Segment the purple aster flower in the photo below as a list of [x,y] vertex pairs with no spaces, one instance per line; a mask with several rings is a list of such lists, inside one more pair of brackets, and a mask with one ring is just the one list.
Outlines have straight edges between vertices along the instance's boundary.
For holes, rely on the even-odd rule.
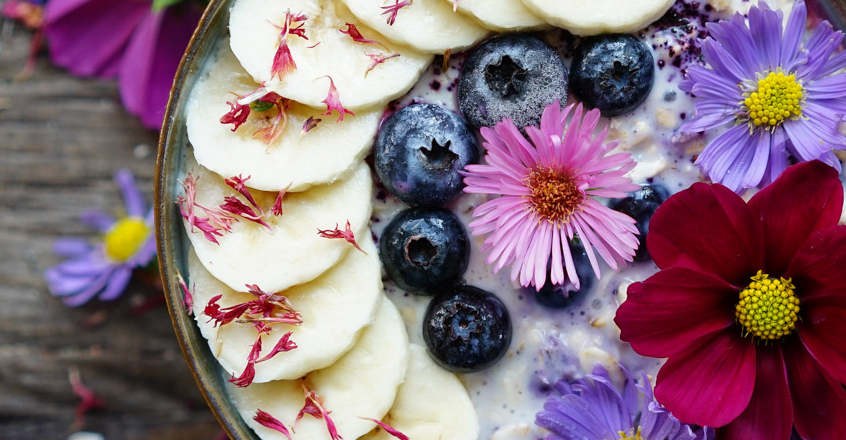
[[846,74],[835,73],[846,66],[846,52],[836,53],[844,35],[824,21],[817,25],[806,42],[802,44],[807,15],[804,1],[797,1],[784,28],[782,11],[772,10],[764,3],[750,9],[747,22],[742,15],[736,14],[729,20],[707,24],[711,36],[702,41],[703,58],[711,67],[691,66],[679,88],[696,96],[696,117],[682,125],[680,131],[693,133],[706,131],[725,126],[730,127],[714,139],[697,158],[696,163],[711,180],[739,192],[751,187],[768,185],[787,168],[789,155],[800,161],[821,160],[840,171],[841,164],[831,151],[846,149],[846,137],[836,129],[846,113]]
[[695,430],[679,421],[665,408],[655,400],[651,384],[642,372],[641,383],[636,383],[627,370],[623,369],[626,381],[622,394],[612,383],[607,371],[598,364],[591,375],[571,383],[562,380],[556,384],[556,388],[563,396],[548,398],[543,410],[536,415],[536,424],[551,431],[548,440],[571,440],[592,439],[615,440],[702,440],[714,438],[712,430],[707,428]]
[[45,11],[45,31],[49,44],[51,58],[54,63],[79,76],[118,77],[122,101],[129,112],[138,116],[147,128],[160,129],[171,85],[183,53],[198,22],[202,11],[195,2],[186,2],[162,8],[156,7],[152,0],[50,0]]
[[102,242],[93,244],[84,238],[68,237],[58,239],[54,244],[55,253],[68,259],[48,269],[45,273],[48,288],[54,296],[62,297],[67,306],[75,307],[84,304],[97,295],[103,301],[114,300],[123,292],[128,283],[135,268],[142,267],[150,263],[156,252],[155,238],[153,233],[153,209],[147,210],[141,193],[136,185],[131,173],[125,169],[117,172],[115,178],[124,199],[126,211],[126,217],[118,219],[99,211],[88,211],[83,213],[82,220],[104,234]]

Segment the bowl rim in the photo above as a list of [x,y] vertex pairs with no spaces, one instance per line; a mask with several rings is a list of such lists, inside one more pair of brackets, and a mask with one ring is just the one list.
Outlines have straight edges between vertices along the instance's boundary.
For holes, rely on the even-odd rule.
[[221,428],[230,439],[243,440],[255,439],[238,413],[230,414],[233,408],[224,408],[219,401],[220,397],[228,399],[224,389],[221,396],[216,396],[212,391],[217,387],[203,371],[200,360],[204,353],[197,353],[191,343],[187,326],[196,326],[193,316],[187,314],[182,293],[176,276],[179,259],[174,252],[174,242],[169,229],[175,203],[169,199],[168,189],[174,183],[169,180],[172,176],[166,166],[176,160],[175,155],[179,154],[177,143],[181,132],[180,121],[176,117],[185,98],[187,81],[202,68],[196,64],[202,61],[199,57],[218,17],[232,0],[210,0],[204,11],[180,61],[171,88],[159,137],[154,184],[154,214],[159,270],[170,320],[183,355],[198,388]]

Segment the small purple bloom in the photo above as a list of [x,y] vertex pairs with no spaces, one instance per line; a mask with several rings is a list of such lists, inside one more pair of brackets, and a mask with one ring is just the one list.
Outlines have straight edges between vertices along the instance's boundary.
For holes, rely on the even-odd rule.
[[612,440],[704,440],[713,438],[712,430],[707,428],[695,430],[679,421],[665,408],[655,400],[651,384],[643,373],[640,384],[624,369],[626,381],[622,394],[612,383],[607,371],[598,364],[591,375],[573,382],[559,381],[555,387],[563,396],[548,398],[543,410],[537,414],[535,423],[551,432],[547,440],[607,439]]
[[82,221],[104,233],[103,241],[93,244],[82,238],[67,237],[58,239],[54,244],[54,253],[69,258],[44,272],[48,287],[53,296],[62,297],[66,305],[73,307],[80,306],[96,296],[105,301],[113,300],[120,296],[128,284],[134,269],[148,264],[155,257],[156,245],[153,230],[153,209],[146,209],[143,197],[129,171],[124,169],[116,172],[115,179],[123,196],[127,216],[118,220],[100,211],[87,211],[82,214]]
[[789,155],[801,162],[819,159],[840,171],[841,164],[831,151],[846,149],[846,137],[837,130],[846,113],[846,73],[834,74],[846,66],[846,52],[837,52],[844,35],[825,21],[818,24],[804,44],[803,39],[807,16],[806,4],[800,0],[794,4],[786,25],[782,27],[783,17],[782,11],[770,9],[764,2],[750,9],[747,20],[738,13],[728,20],[708,24],[709,37],[702,41],[703,56],[709,67],[691,66],[679,88],[696,96],[696,116],[682,125],[680,131],[688,133],[698,133],[725,126],[730,127],[717,136],[697,158],[696,163],[711,180],[740,193],[747,188],[768,185],[787,168]]

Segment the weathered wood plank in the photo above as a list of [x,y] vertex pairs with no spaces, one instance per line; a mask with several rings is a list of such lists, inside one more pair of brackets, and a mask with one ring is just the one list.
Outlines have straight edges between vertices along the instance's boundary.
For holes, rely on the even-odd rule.
[[215,439],[221,431],[195,386],[174,336],[166,310],[162,304],[138,315],[137,306],[161,294],[139,283],[133,283],[123,297],[111,304],[95,304],[71,310],[48,293],[41,274],[59,259],[51,251],[54,239],[66,235],[96,238],[96,234],[78,221],[81,211],[94,208],[117,215],[123,205],[111,176],[120,167],[130,168],[147,194],[152,194],[157,134],[143,129],[136,119],[122,110],[115,82],[74,78],[51,65],[42,53],[34,76],[25,82],[12,81],[27,59],[28,34],[17,27],[14,32],[0,31],[0,439],[63,439],[71,432],[78,398],[73,394],[67,372],[77,367],[84,383],[106,402],[106,407],[89,413],[85,429],[103,434],[108,439]]

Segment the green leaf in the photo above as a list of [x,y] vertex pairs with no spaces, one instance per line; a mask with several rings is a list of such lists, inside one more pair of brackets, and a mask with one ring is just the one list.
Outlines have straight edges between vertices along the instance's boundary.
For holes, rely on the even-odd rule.
[[184,0],[153,0],[152,11],[155,12],[161,11],[161,10],[174,5],[183,1]]

